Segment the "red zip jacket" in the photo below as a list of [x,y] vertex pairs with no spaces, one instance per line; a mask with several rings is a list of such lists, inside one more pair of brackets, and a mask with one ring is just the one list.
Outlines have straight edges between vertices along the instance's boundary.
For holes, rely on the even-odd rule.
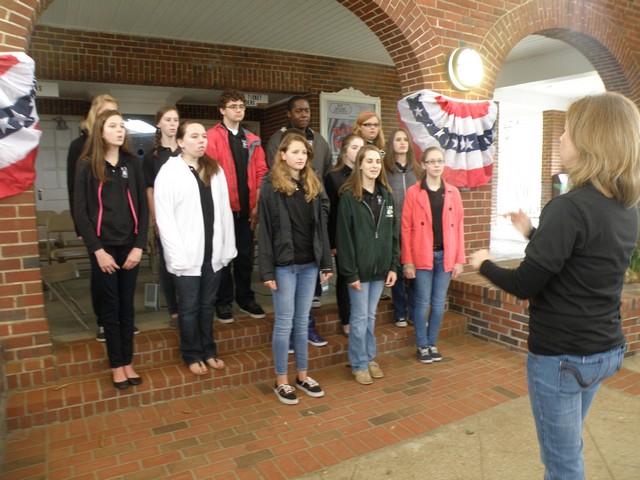
[[[207,131],[208,144],[206,150],[206,154],[219,163],[224,171],[227,182],[231,207],[232,211],[236,212],[240,210],[235,164],[229,143],[228,131],[222,124],[218,124]],[[264,175],[268,170],[260,138],[247,130],[243,130],[248,143],[249,157],[249,163],[247,168],[249,193],[249,207],[252,211],[257,203],[257,195]]]
[[[402,214],[401,241],[401,264],[414,264],[416,269],[433,270],[433,236],[431,208],[428,193],[420,187],[423,182],[419,181],[407,190]],[[451,272],[456,263],[465,264],[464,233],[463,223],[464,211],[458,188],[443,182],[445,190],[442,220],[444,255],[444,271]]]

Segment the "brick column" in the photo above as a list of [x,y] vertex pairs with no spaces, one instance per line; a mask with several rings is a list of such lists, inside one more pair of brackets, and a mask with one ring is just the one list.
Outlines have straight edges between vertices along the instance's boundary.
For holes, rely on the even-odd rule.
[[565,112],[552,110],[543,112],[543,134],[541,171],[541,209],[552,197],[552,175],[559,173],[563,171],[559,156],[559,137],[563,134],[565,119]]

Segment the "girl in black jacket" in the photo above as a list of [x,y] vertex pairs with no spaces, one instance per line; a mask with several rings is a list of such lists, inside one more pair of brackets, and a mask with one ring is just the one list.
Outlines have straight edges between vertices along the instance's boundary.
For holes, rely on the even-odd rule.
[[123,119],[118,111],[108,110],[98,116],[88,142],[85,146],[76,170],[74,208],[76,224],[89,252],[92,272],[101,295],[98,314],[105,331],[106,342],[113,383],[116,388],[123,389],[139,384],[143,381],[133,368],[134,298],[139,263],[147,240],[148,212],[144,178],[141,162],[130,153]]
[[272,290],[275,319],[273,338],[273,349],[276,377],[275,394],[283,404],[297,404],[298,400],[294,392],[295,388],[289,384],[287,372],[289,339],[293,327],[295,356],[297,371],[296,386],[313,397],[322,397],[324,392],[318,383],[307,375],[308,349],[308,320],[318,275],[318,269],[322,270],[322,282],[326,282],[331,275],[331,259],[326,226],[326,213],[321,204],[322,184],[311,168],[312,151],[304,136],[296,133],[288,133],[282,137],[271,172],[263,178],[259,201],[259,268],[262,282]]
[[[330,202],[330,212],[328,224],[328,231],[331,248],[337,263],[336,246],[336,231],[338,208],[338,204],[340,196],[339,191],[351,174],[359,150],[364,146],[364,142],[363,138],[353,133],[346,136],[342,139],[342,144],[337,163],[325,177],[324,182],[326,192]],[[349,296],[347,282],[344,276],[340,274],[339,265],[337,265],[336,294],[336,299],[343,332],[348,338],[350,326],[350,309]]]

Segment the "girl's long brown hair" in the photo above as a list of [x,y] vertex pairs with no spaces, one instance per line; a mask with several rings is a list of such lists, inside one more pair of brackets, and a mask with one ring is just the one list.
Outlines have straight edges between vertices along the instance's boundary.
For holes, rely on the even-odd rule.
[[271,170],[271,176],[274,188],[276,191],[284,193],[288,196],[293,195],[297,188],[296,183],[292,178],[287,163],[282,157],[281,153],[285,153],[293,142],[299,142],[303,144],[307,151],[307,160],[305,166],[300,172],[300,182],[303,186],[306,201],[310,202],[322,192],[322,185],[312,168],[313,150],[304,136],[297,133],[288,131],[283,136],[279,145],[274,164]]
[[407,161],[407,167],[412,169],[416,178],[421,178],[424,172],[417,161],[416,161],[414,152],[412,138],[408,131],[402,128],[397,128],[392,130],[388,138],[386,154],[383,159],[386,171],[393,174],[398,173],[399,170],[396,164],[397,160],[397,155],[393,146],[395,137],[397,133],[404,133],[407,137],[409,145],[409,148],[406,155]]
[[[110,180],[106,175],[104,163],[106,159],[107,146],[102,136],[104,126],[108,119],[114,116],[122,116],[117,110],[106,110],[97,116],[88,140],[84,146],[81,154],[80,159],[90,164],[93,176],[101,182],[106,182]],[[133,153],[130,147],[129,138],[125,128],[125,136],[124,143],[119,149],[121,153],[132,155]]]
[[[380,150],[373,145],[368,144],[362,147],[358,153],[353,169],[349,177],[340,190],[341,194],[348,190],[352,190],[354,198],[359,201],[361,201],[363,196],[362,173],[360,168],[366,152],[374,151],[380,154]],[[385,188],[391,194],[393,190],[388,182],[384,166],[383,164],[379,175],[375,181]]]
[[[203,156],[198,158],[198,166],[196,171],[203,182],[206,186],[210,186],[211,177],[217,174],[220,167],[217,161],[213,159],[205,153]],[[176,135],[176,140],[180,140],[184,139],[187,127],[192,124],[203,125],[199,122],[194,120],[184,120],[179,125]]]
[[359,134],[351,133],[347,135],[342,139],[341,149],[339,154],[337,164],[329,171],[338,171],[342,169],[345,164],[345,160],[348,149],[354,139],[359,138],[366,144],[363,138]]

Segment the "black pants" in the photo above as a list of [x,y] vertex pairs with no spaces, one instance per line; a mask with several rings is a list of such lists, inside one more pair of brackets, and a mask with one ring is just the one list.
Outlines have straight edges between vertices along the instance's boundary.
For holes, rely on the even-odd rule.
[[[234,294],[234,282],[235,284],[235,299],[238,305],[242,307],[255,300],[255,295],[251,288],[251,283],[254,260],[254,244],[253,246],[254,233],[250,228],[250,223],[248,218],[244,217],[236,217],[234,211],[236,246],[238,254],[232,263],[222,269],[222,274],[216,302],[216,306],[229,305],[233,302]],[[231,266],[233,266],[233,278],[232,282]]]
[[[100,295],[99,310],[99,323],[104,327],[107,351],[110,367],[117,368],[131,364],[133,358],[134,298],[138,272],[138,266],[130,270],[125,270],[121,268],[112,275],[102,272],[94,255],[91,255],[92,278],[96,279],[96,288]],[[112,256],[117,264],[122,267],[133,246],[104,246],[105,251]]]

